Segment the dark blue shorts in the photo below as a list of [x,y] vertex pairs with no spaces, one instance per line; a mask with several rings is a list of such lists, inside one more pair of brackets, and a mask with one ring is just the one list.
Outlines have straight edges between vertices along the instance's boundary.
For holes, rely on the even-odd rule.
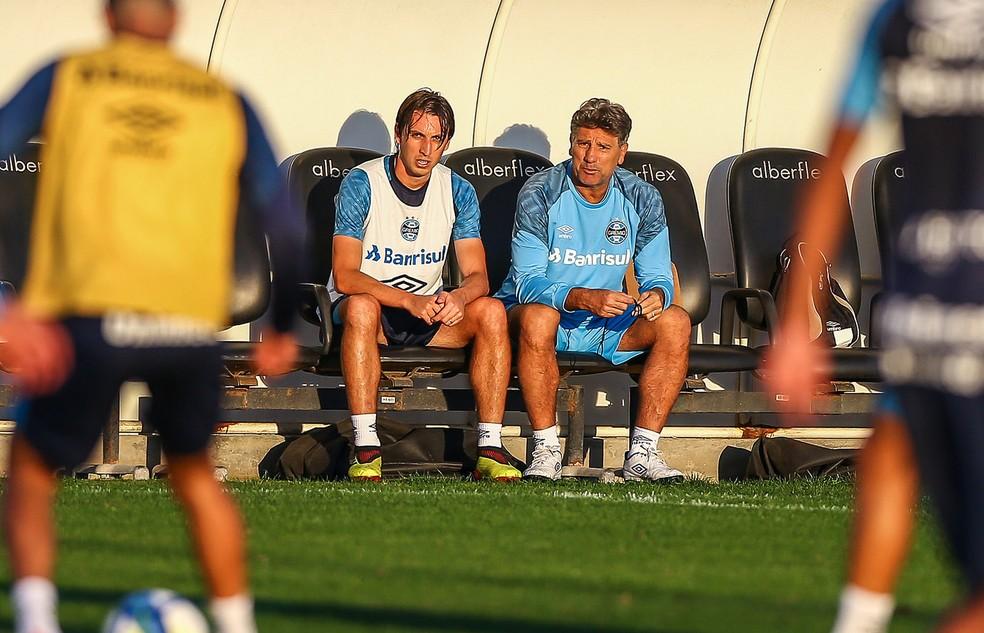
[[63,322],[75,349],[74,368],[62,387],[52,394],[23,401],[18,408],[17,430],[52,468],[74,469],[83,463],[91,453],[117,401],[121,384],[127,380],[141,380],[147,383],[152,396],[149,422],[160,435],[164,453],[171,455],[197,454],[206,449],[219,416],[222,361],[220,347],[215,343],[177,346],[155,344],[132,347],[111,345],[104,339],[102,318],[69,318]]
[[975,592],[984,590],[984,396],[963,397],[933,389],[907,386],[892,388],[910,432],[923,484],[935,507],[948,542],[969,588]]
[[[381,306],[381,325],[388,345],[396,347],[427,346],[439,330],[441,323],[437,322],[430,324],[412,315],[403,309],[386,306]],[[343,326],[338,309],[344,298],[335,302],[332,308],[333,323],[339,327]]]

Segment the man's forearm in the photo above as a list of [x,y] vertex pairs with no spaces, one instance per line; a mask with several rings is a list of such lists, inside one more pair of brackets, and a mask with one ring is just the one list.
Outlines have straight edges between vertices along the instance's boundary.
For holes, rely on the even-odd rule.
[[588,309],[586,304],[586,300],[592,290],[587,288],[574,287],[569,291],[564,304],[565,309],[571,311]]
[[464,278],[460,286],[451,292],[457,297],[466,305],[481,297],[486,296],[489,290],[489,286],[487,276],[480,273],[474,273]]
[[345,295],[368,294],[372,296],[385,306],[407,309],[407,303],[414,296],[407,292],[387,285],[360,271],[346,273],[342,278],[336,277],[335,284],[338,291]]

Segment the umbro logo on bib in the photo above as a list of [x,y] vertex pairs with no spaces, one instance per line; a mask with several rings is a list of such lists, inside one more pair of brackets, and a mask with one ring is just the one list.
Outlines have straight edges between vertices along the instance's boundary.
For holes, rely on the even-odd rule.
[[417,240],[420,228],[420,224],[418,220],[414,218],[408,218],[401,224],[401,235],[404,240],[412,242]]

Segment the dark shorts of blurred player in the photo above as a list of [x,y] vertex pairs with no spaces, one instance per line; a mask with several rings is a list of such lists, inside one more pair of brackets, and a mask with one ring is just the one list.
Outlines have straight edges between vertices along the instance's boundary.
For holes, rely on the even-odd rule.
[[53,393],[24,400],[18,408],[17,429],[51,468],[73,470],[84,462],[92,450],[118,398],[120,386],[127,380],[145,381],[153,397],[149,420],[160,436],[163,449],[169,457],[200,454],[205,451],[219,413],[220,380],[222,365],[220,349],[210,328],[167,318],[132,315],[116,315],[103,318],[69,318],[62,322],[75,354],[75,365],[62,386]]

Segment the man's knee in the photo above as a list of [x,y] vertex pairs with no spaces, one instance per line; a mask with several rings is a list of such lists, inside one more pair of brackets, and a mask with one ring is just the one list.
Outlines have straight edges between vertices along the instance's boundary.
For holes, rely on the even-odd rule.
[[490,297],[482,297],[472,302],[467,308],[473,312],[475,321],[478,327],[478,334],[497,336],[506,334],[507,329],[507,318],[506,311],[502,302]]
[[689,345],[692,326],[689,314],[683,309],[678,306],[673,305],[664,311],[657,320],[656,323],[661,337],[669,337],[673,340],[685,345]]
[[379,301],[370,294],[357,294],[345,298],[346,304],[342,322],[346,328],[355,328],[370,331],[374,336],[379,326],[381,315],[381,307]]
[[524,345],[536,348],[548,347],[554,350],[557,332],[560,322],[560,313],[552,307],[538,304],[530,304],[522,308],[522,312],[519,317],[519,338]]

